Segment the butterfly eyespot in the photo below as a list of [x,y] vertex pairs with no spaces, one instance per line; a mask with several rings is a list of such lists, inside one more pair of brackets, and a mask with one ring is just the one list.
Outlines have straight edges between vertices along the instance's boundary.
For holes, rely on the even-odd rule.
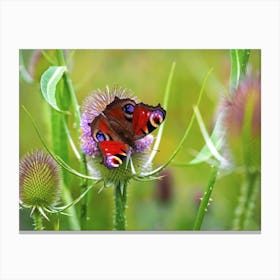
[[129,103],[127,104],[125,104],[122,108],[123,112],[124,110],[125,115],[128,119],[132,119],[133,114],[135,107],[133,104]]
[[104,141],[109,140],[108,134],[107,136],[105,133],[104,133],[100,131],[98,131],[95,135],[96,140],[99,142],[100,142]]
[[157,111],[152,112],[149,119],[152,126],[156,128],[157,127],[162,123],[164,119],[164,115],[163,114],[160,110],[155,110]]
[[106,159],[106,165],[110,168],[115,168],[119,167],[122,163],[122,162],[121,158],[117,157],[118,156],[110,155],[112,156],[108,156]]

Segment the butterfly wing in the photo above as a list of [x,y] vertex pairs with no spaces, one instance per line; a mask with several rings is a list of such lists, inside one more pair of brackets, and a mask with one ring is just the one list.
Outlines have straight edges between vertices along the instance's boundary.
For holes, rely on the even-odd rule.
[[108,105],[102,113],[94,119],[91,125],[90,123],[92,136],[97,143],[100,151],[103,157],[102,163],[111,169],[119,167],[123,162],[126,157],[131,147],[135,146],[135,140],[142,138],[153,131],[162,123],[165,118],[166,112],[160,105],[156,106],[150,106],[143,103],[137,103],[133,100],[128,98],[126,99],[122,99],[115,97],[114,101]]
[[103,141],[98,143],[99,149],[103,156],[103,161],[101,162],[109,168],[109,169],[113,169],[119,167],[123,162],[127,156],[128,150],[129,152],[129,147],[125,144],[120,142],[114,141],[108,140],[110,141]]
[[90,124],[91,128],[91,134],[95,141],[98,142],[112,140],[114,137],[110,124],[107,118],[100,114],[100,115],[96,117],[92,123]]
[[120,141],[127,144],[132,147],[134,146],[134,133],[132,128],[132,124],[135,106],[136,106],[136,102],[130,98],[122,99],[115,97],[114,101],[108,105],[104,111],[104,115],[107,119],[110,125],[112,137],[111,136],[112,140]]
[[136,102],[130,98],[122,99],[115,97],[114,101],[108,105],[104,111],[104,114],[111,120],[118,120],[125,127],[130,129],[132,121],[134,109]]
[[134,100],[128,98],[126,99],[122,99],[115,97],[114,101],[107,105],[104,111],[99,114],[93,121],[90,125],[91,126],[92,134],[96,141],[98,141],[94,135],[100,131],[107,135],[106,140],[127,140],[125,139],[121,139],[123,133],[125,137],[132,137],[132,121],[134,108],[136,104]]
[[144,137],[148,134],[150,133],[158,127],[164,120],[166,115],[166,111],[158,104],[157,106],[153,106],[147,105],[143,103],[139,103],[135,105],[132,123],[132,127],[134,135],[134,137],[136,140]]

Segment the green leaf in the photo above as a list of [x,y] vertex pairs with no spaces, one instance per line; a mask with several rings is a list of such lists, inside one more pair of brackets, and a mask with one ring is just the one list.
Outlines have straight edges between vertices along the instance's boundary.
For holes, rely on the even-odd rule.
[[56,110],[63,113],[69,113],[66,111],[61,110],[58,105],[56,99],[56,87],[58,83],[67,69],[65,66],[51,66],[45,71],[41,77],[40,86],[41,84],[41,89],[43,96],[45,99],[49,104],[51,106]]
[[[207,146],[212,156],[222,165],[220,166],[228,167],[229,165],[228,161],[221,155],[210,138],[207,131],[204,123],[198,108],[197,106],[194,106],[194,112],[200,128],[200,130]],[[220,131],[216,134],[219,134],[221,130],[222,128],[218,126],[216,131]],[[220,137],[218,136],[218,142],[220,142]],[[222,140],[222,143],[219,143],[219,147],[223,142]]]
[[68,205],[58,207],[54,207],[54,210],[58,211],[56,212],[61,212],[66,210],[71,207],[75,205],[79,202],[80,202],[83,197],[97,184],[102,181],[100,180],[97,181],[93,183],[93,184],[89,186],[81,193],[79,197],[67,204]]
[[[223,146],[224,142],[224,132],[222,123],[223,121],[224,114],[225,113],[221,112],[218,117],[214,128],[212,133],[210,137],[210,140],[217,151],[220,151]],[[208,161],[212,156],[212,152],[207,144],[205,144],[205,145],[200,151],[195,158],[188,163],[190,165],[198,164],[204,162]]]
[[246,49],[244,50],[238,50],[239,57],[240,57],[241,73],[242,75],[246,75],[246,72],[249,59],[250,54],[250,50]]
[[231,63],[230,80],[230,90],[231,96],[234,89],[237,89],[241,76],[246,74],[247,65],[249,60],[250,50],[244,49],[246,50],[242,50],[234,49],[235,50],[230,50]]
[[231,92],[238,87],[239,80],[240,76],[240,62],[238,52],[238,50],[234,49],[236,50],[230,50],[231,64],[230,81],[230,92]]
[[212,168],[211,174],[207,184],[207,186],[202,198],[197,215],[195,220],[195,224],[194,225],[193,230],[200,230],[203,221],[209,205],[211,200],[210,198],[213,191],[213,189],[217,179],[219,168],[219,166],[217,165]]

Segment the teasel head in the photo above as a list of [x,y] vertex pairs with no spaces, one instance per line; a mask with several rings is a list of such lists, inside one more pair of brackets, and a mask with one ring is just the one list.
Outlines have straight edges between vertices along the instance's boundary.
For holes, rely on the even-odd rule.
[[[244,77],[237,88],[233,93],[231,97],[227,97],[222,101],[220,109],[225,111],[224,124],[228,138],[227,147],[231,152],[235,161],[239,161],[243,158],[244,163],[254,168],[260,168],[260,162],[261,124],[261,81],[259,75],[254,76],[250,73],[248,76]],[[240,147],[242,147],[242,154],[238,154],[238,151],[241,151]]]
[[261,132],[261,82],[259,76],[255,77],[251,75],[243,78],[238,87],[233,93],[232,98],[225,98],[223,105],[227,112],[225,119],[225,126],[230,134],[240,135],[244,127],[244,123],[247,111],[250,109],[249,106],[252,106],[252,113],[250,125],[251,127],[251,132],[253,136],[258,136]]
[[[112,156],[112,160],[106,165],[99,146],[98,141],[93,135],[94,134],[92,124],[99,116],[103,116],[106,108],[116,100],[132,100],[132,102],[136,104],[140,102],[133,94],[131,90],[115,86],[111,88],[107,86],[105,90],[101,90],[99,89],[92,92],[84,101],[81,108],[81,147],[84,153],[88,156],[89,168],[95,176],[104,179],[105,185],[115,184],[119,182],[127,182],[138,174],[144,171],[149,171],[151,168],[151,164],[146,164],[154,138],[151,134],[135,141],[135,145],[118,157]],[[129,111],[130,107],[128,105],[127,110]],[[97,137],[104,137],[101,134]]]
[[61,195],[61,189],[62,185],[61,176],[61,172],[60,168],[57,164],[49,155],[42,151],[38,150],[35,150],[30,153],[25,154],[20,161],[19,168],[19,182],[20,180],[19,193],[20,203],[22,207],[28,208],[32,208],[32,214],[36,209],[47,219],[46,212],[51,212],[53,208],[59,202]]

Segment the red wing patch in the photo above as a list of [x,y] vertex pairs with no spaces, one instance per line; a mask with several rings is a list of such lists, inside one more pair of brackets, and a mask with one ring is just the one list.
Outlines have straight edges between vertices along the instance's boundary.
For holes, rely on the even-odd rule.
[[135,135],[135,139],[138,139],[143,137],[150,133],[158,127],[165,118],[166,112],[160,105],[153,107],[155,106],[150,106],[143,103],[138,103],[140,104],[136,104],[133,116],[132,128]]
[[98,143],[99,148],[103,156],[103,161],[102,163],[106,165],[110,169],[119,167],[123,162],[123,161],[127,156],[129,149],[127,145],[123,143],[114,141],[103,141]]

